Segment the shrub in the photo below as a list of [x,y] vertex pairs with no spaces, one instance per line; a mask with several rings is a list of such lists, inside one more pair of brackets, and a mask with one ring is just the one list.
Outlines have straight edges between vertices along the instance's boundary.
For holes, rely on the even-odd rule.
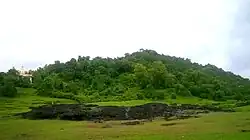
[[177,97],[175,93],[172,93],[171,95],[171,99],[177,99]]
[[240,101],[238,100],[243,100],[244,98],[244,96],[240,93],[236,93],[238,94],[235,94],[233,98],[235,98],[233,99]]
[[144,94],[141,92],[137,92],[136,96],[137,94],[137,99],[140,100],[144,100],[145,98]]
[[15,85],[9,84],[5,84],[1,86],[0,87],[0,96],[7,97],[14,97],[18,95],[17,90],[14,86]]
[[122,96],[122,100],[124,101],[129,100],[136,100],[137,98],[137,97],[136,93],[134,93],[129,90],[127,92],[126,90]]
[[61,92],[57,91],[59,92],[51,92],[53,93],[49,96],[55,98],[59,98],[72,99],[74,98],[74,94],[70,93],[65,93]]

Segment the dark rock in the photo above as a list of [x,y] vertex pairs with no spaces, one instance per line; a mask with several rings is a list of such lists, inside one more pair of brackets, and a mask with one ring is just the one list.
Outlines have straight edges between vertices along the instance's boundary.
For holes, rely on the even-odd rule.
[[131,106],[128,112],[128,117],[129,115],[128,119],[146,119],[150,118],[148,119],[154,119],[152,118],[157,117],[164,116],[164,111],[167,110],[168,106],[167,104],[157,103],[150,103],[146,104],[132,107]]
[[[126,114],[125,116],[126,108],[126,107],[109,106],[108,106],[101,106],[93,109],[97,109],[101,110],[97,113],[96,114],[95,116],[92,116],[92,118],[96,117],[95,118],[99,117],[103,119],[104,120],[122,120],[126,119]],[[91,112],[90,114],[92,114]]]
[[144,122],[142,121],[136,120],[134,121],[129,121],[121,123],[121,124],[126,125],[135,125],[144,124]]
[[94,123],[104,123],[104,120],[94,120]]
[[241,130],[241,132],[250,132],[250,130],[246,130],[245,129]]
[[181,114],[183,115],[179,115],[178,114],[177,119],[187,119],[192,117],[194,116],[189,115]]
[[161,124],[161,126],[172,126],[178,124],[176,123],[169,123],[165,124]]
[[221,104],[222,103],[217,102],[219,103],[212,103],[213,106],[217,106]]
[[169,105],[161,103],[150,103],[142,105],[128,107],[122,106],[101,106],[90,104],[55,104],[45,105],[37,107],[32,107],[32,110],[28,112],[16,114],[16,115],[20,115],[24,118],[33,119],[51,119],[74,120],[86,120],[98,122],[109,120],[137,120],[135,119],[141,120],[143,119],[152,120],[156,117],[163,117],[167,120],[171,117],[175,116],[179,119],[189,118],[200,113],[207,113],[210,111],[219,111],[230,112],[234,111],[230,109],[225,109],[217,107],[210,105],[203,105],[201,106],[197,105],[183,104],[179,105],[175,104],[173,105]]
[[192,116],[195,118],[200,118],[202,116]]
[[210,112],[207,110],[200,110],[202,111],[197,111],[197,114],[206,114]]
[[105,124],[105,125],[101,127],[103,128],[112,128],[112,125],[110,124]]

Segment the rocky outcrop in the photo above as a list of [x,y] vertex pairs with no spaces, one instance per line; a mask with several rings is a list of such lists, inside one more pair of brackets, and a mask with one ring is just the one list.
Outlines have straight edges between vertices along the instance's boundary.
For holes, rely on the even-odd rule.
[[128,107],[124,106],[101,106],[89,104],[62,104],[46,105],[38,107],[34,107],[28,112],[18,114],[24,118],[33,119],[51,119],[74,120],[88,120],[92,121],[105,120],[131,120],[140,119],[138,120],[147,119],[151,120],[157,117],[169,117],[176,116],[180,118],[187,118],[190,116],[200,113],[206,113],[209,111],[234,111],[230,109],[225,110],[225,109],[214,106],[208,105],[202,105],[204,106],[197,105],[183,104],[179,105],[175,104],[170,105],[161,103],[149,103],[147,104],[141,105]]

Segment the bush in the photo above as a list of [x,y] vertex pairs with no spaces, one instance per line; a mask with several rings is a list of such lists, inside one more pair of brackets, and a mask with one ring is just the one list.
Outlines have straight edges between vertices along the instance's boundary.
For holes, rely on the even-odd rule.
[[250,101],[242,101],[238,102],[235,104],[237,108],[238,107],[246,106],[250,105]]
[[187,89],[185,88],[181,90],[181,92],[180,90],[178,94],[181,96],[187,96],[185,97],[189,96],[192,96],[191,92]]
[[238,93],[234,95],[233,99],[237,100],[237,101],[245,99],[244,98],[244,96],[240,93]]
[[207,99],[208,97],[209,96],[205,93],[201,93],[200,96],[200,98]]
[[145,98],[144,94],[141,92],[137,92],[137,94],[136,95],[138,100],[144,100]]
[[122,99],[120,99],[124,101],[129,100],[136,100],[137,98],[137,97],[136,93],[133,92],[129,90],[127,92],[126,90],[122,96]]
[[46,96],[46,97],[50,96],[54,96],[51,94],[53,94],[53,90],[52,89],[48,89],[38,88],[37,91],[37,95],[42,96]]
[[17,90],[14,86],[15,85],[9,84],[5,84],[1,86],[0,87],[0,96],[7,97],[16,97],[18,95]]
[[59,91],[57,92],[51,92],[53,93],[49,96],[55,98],[59,98],[72,99],[74,98],[74,94],[70,93],[64,93]]
[[213,96],[213,100],[218,101],[225,101],[225,97],[224,99],[225,94],[224,91],[220,90],[218,92],[217,90]]
[[171,99],[177,99],[177,97],[175,93],[172,93],[171,95]]

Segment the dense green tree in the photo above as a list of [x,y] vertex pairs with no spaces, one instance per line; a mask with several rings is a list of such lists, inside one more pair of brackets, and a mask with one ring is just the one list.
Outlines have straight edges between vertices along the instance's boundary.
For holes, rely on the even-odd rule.
[[[241,77],[230,72],[226,72],[219,68],[210,64],[203,66],[196,63],[192,63],[191,60],[159,54],[152,50],[139,49],[141,50],[132,54],[126,53],[125,57],[113,58],[115,59],[98,57],[91,59],[88,57],[79,56],[77,60],[73,58],[69,61],[64,63],[57,61],[53,64],[47,66],[34,72],[34,86],[41,89],[50,89],[49,92],[57,91],[70,92],[75,94],[92,95],[94,94],[100,96],[119,96],[124,97],[124,95],[128,95],[132,98],[136,98],[138,94],[141,98],[162,99],[164,96],[174,94],[181,96],[194,96],[216,100],[220,100],[227,97],[244,99],[240,95],[244,96],[249,94],[250,80]],[[52,84],[45,79],[50,76],[57,73],[57,77],[52,77]],[[164,88],[167,93],[158,92],[156,91]],[[138,90],[131,92],[127,92],[131,88],[135,88]],[[135,94],[132,96],[128,94]]]
[[160,54],[153,50],[140,49],[139,51],[130,54],[126,53],[124,57],[110,58],[106,58],[96,57],[92,59],[88,56],[80,56],[76,59],[74,58],[64,63],[57,61],[53,64],[47,65],[34,71],[31,71],[33,75],[33,84],[29,83],[27,79],[19,76],[18,72],[14,68],[9,70],[7,73],[0,73],[0,86],[7,94],[6,90],[13,91],[14,94],[15,87],[33,87],[38,89],[38,94],[44,96],[52,96],[66,98],[74,98],[79,96],[83,96],[85,100],[94,100],[98,101],[103,100],[120,100],[143,99],[147,98],[150,99],[162,100],[167,96],[174,98],[177,96],[193,96],[215,100],[235,99],[240,100],[248,99],[250,96],[250,80],[226,71],[211,64],[204,65],[200,65],[197,63],[192,63],[190,59],[187,59]]
[[136,63],[134,66],[134,73],[136,78],[136,82],[141,89],[148,88],[146,87],[150,86],[149,84],[150,80],[149,71],[148,73],[147,67],[142,64]]
[[14,71],[10,70],[13,72],[15,73],[10,73],[10,71],[6,74],[4,73],[0,73],[0,96],[9,97],[13,97],[17,96],[17,91],[15,85],[15,83],[16,85],[18,80],[15,77],[16,73],[15,72],[17,71]]
[[14,85],[15,84],[9,83],[4,83],[4,84],[0,86],[0,96],[9,97],[13,97],[17,96],[17,91]]
[[51,96],[54,90],[54,88],[53,81],[54,83],[52,76],[49,76],[45,78],[42,82],[38,88],[38,95],[45,96]]
[[151,85],[152,85],[154,89],[164,89],[166,86],[167,80],[166,82],[167,78],[167,73],[165,65],[160,61],[154,61],[148,71],[149,71],[150,76],[151,80]]

